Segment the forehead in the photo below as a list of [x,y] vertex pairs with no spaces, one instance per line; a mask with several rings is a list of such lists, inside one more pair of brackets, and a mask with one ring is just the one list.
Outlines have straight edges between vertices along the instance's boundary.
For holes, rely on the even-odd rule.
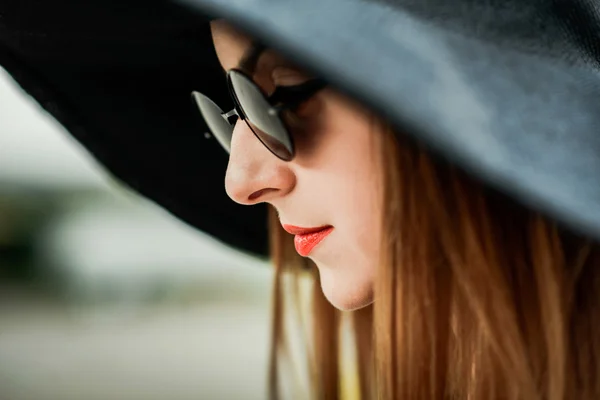
[[225,71],[235,68],[241,69],[254,78],[258,78],[262,75],[267,74],[275,68],[280,68],[284,70],[299,72],[306,76],[306,72],[288,59],[282,56],[274,50],[264,46],[222,20],[211,22],[211,27],[214,45],[220,64]]
[[224,70],[228,70],[236,67],[246,51],[252,47],[252,39],[235,28],[223,20],[211,21],[211,29],[214,46],[220,63]]

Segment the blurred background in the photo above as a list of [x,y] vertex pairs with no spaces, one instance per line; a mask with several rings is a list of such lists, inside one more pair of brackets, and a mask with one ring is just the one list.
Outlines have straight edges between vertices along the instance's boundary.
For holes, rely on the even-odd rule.
[[60,126],[20,90],[7,73],[0,69],[0,400],[48,400],[259,399],[266,398],[266,375],[269,335],[269,315],[271,270],[267,264],[232,250],[176,220],[165,212],[114,182]]

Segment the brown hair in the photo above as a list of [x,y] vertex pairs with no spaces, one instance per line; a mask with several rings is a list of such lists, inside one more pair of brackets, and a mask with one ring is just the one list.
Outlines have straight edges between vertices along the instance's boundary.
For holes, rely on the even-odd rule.
[[[274,286],[273,344],[271,357],[270,386],[272,399],[282,395],[283,372],[293,368],[286,317],[292,315],[306,327],[311,327],[305,338],[306,367],[310,370],[310,399],[337,399],[342,395],[341,325],[344,318],[352,319],[361,398],[403,399],[484,399],[568,400],[600,398],[600,251],[597,243],[562,229],[554,222],[485,187],[445,162],[437,160],[417,145],[399,139],[386,127],[380,147],[384,185],[382,247],[373,306],[351,313],[343,313],[333,308],[322,296],[317,269],[311,262],[296,255],[290,235],[282,230],[275,215],[271,213],[271,248],[276,271]],[[302,313],[302,279],[311,283],[312,311]]]

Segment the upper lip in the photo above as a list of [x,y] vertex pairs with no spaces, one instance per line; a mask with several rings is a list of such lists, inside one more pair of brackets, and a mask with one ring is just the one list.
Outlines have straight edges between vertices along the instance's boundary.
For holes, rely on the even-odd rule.
[[309,228],[305,228],[291,225],[283,224],[283,229],[287,232],[293,235],[303,235],[321,231],[323,230],[331,227],[330,225],[326,225],[318,227]]

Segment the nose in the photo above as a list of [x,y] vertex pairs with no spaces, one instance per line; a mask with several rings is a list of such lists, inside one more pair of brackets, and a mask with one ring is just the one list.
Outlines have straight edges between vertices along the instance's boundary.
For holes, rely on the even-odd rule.
[[265,202],[271,202],[290,193],[295,185],[295,176],[289,163],[282,161],[270,152],[260,141],[244,121],[238,120],[234,129],[231,142],[229,162],[226,173],[225,182],[226,191],[230,198],[239,204],[250,205]]

